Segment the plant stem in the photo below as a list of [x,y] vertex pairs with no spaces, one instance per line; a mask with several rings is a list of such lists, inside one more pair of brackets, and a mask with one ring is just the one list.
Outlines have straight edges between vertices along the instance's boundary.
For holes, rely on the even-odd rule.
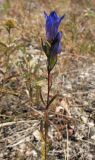
[[45,111],[45,160],[47,159],[47,143],[48,129],[48,124],[49,126],[48,120],[49,122],[48,117],[48,112],[49,104],[49,100],[50,94],[49,96],[50,92],[50,71],[48,69],[48,88],[47,99],[47,103]]
[[47,100],[47,104],[46,108],[48,111],[49,103],[49,99],[50,87],[50,71],[48,69],[48,89]]
[[46,108],[45,115],[45,160],[47,160],[47,142],[48,130],[48,110]]

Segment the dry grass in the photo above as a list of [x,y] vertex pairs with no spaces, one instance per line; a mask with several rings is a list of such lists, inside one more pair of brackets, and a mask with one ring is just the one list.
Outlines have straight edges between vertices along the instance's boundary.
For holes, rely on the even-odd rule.
[[[95,4],[94,0],[54,0],[56,1],[48,0],[19,0],[2,0],[0,3],[0,123],[0,140],[0,160],[10,160],[8,159],[17,160],[38,160],[41,155],[41,146],[39,134],[35,135],[33,130],[37,130],[37,133],[43,134],[43,126],[42,122],[44,118],[43,114],[44,106],[41,101],[40,97],[41,91],[45,102],[47,93],[47,76],[45,62],[46,64],[46,59],[41,47],[41,39],[45,39],[44,17],[43,12],[45,11],[49,13],[52,10],[56,10],[59,15],[65,14],[65,17],[60,28],[63,34],[62,43],[63,47],[62,52],[58,57],[58,62],[52,74],[53,78],[53,85],[51,94],[51,98],[55,93],[60,95],[60,97],[56,99],[49,110],[50,118],[50,127],[48,141],[48,156],[50,160],[56,159],[75,160],[75,159],[84,160],[94,160],[94,156],[95,138],[91,140],[91,136],[95,135],[95,62]],[[73,142],[69,139],[73,139],[72,132],[75,132],[77,141]],[[56,111],[59,106],[64,108],[56,113]],[[62,107],[62,100],[64,101],[64,105]],[[92,127],[88,124],[92,123]],[[70,128],[67,128],[68,124]],[[67,139],[65,140],[67,134]]]

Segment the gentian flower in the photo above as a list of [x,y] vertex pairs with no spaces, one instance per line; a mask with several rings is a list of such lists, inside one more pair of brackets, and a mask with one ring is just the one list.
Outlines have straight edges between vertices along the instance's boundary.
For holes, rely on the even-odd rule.
[[51,55],[55,56],[56,54],[61,53],[62,48],[61,44],[62,32],[58,32],[55,38],[52,42],[51,44],[51,48],[50,51]]
[[56,36],[58,32],[58,28],[60,24],[64,17],[64,15],[60,17],[57,15],[55,11],[52,11],[49,16],[48,16],[46,12],[44,12],[46,23],[45,25],[46,33],[47,40],[50,41],[54,40],[54,39]]

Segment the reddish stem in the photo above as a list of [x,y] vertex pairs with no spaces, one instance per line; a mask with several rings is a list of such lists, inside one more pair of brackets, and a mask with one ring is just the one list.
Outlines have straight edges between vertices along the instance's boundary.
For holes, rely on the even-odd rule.
[[48,69],[48,87],[47,100],[47,104],[45,112],[45,160],[47,159],[47,143],[48,129],[48,124],[49,126],[48,120],[49,122],[48,118],[48,114],[49,102],[49,98],[50,94],[49,96],[50,92],[50,71]]
[[47,104],[46,109],[50,108],[49,107],[49,98],[50,94],[49,96],[50,90],[50,72],[48,70],[48,89],[47,100]]

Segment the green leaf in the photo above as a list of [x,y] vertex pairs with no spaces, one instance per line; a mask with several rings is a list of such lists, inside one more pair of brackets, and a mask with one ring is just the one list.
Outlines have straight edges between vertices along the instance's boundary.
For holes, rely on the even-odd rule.
[[51,103],[55,100],[58,95],[57,93],[56,95],[52,97],[52,98],[49,102],[48,106],[50,106]]
[[57,62],[57,55],[55,56],[50,56],[48,59],[48,70],[51,71],[53,69]]
[[47,57],[50,55],[50,50],[51,46],[49,42],[48,41],[44,43],[43,42],[42,40],[42,46],[43,50]]

